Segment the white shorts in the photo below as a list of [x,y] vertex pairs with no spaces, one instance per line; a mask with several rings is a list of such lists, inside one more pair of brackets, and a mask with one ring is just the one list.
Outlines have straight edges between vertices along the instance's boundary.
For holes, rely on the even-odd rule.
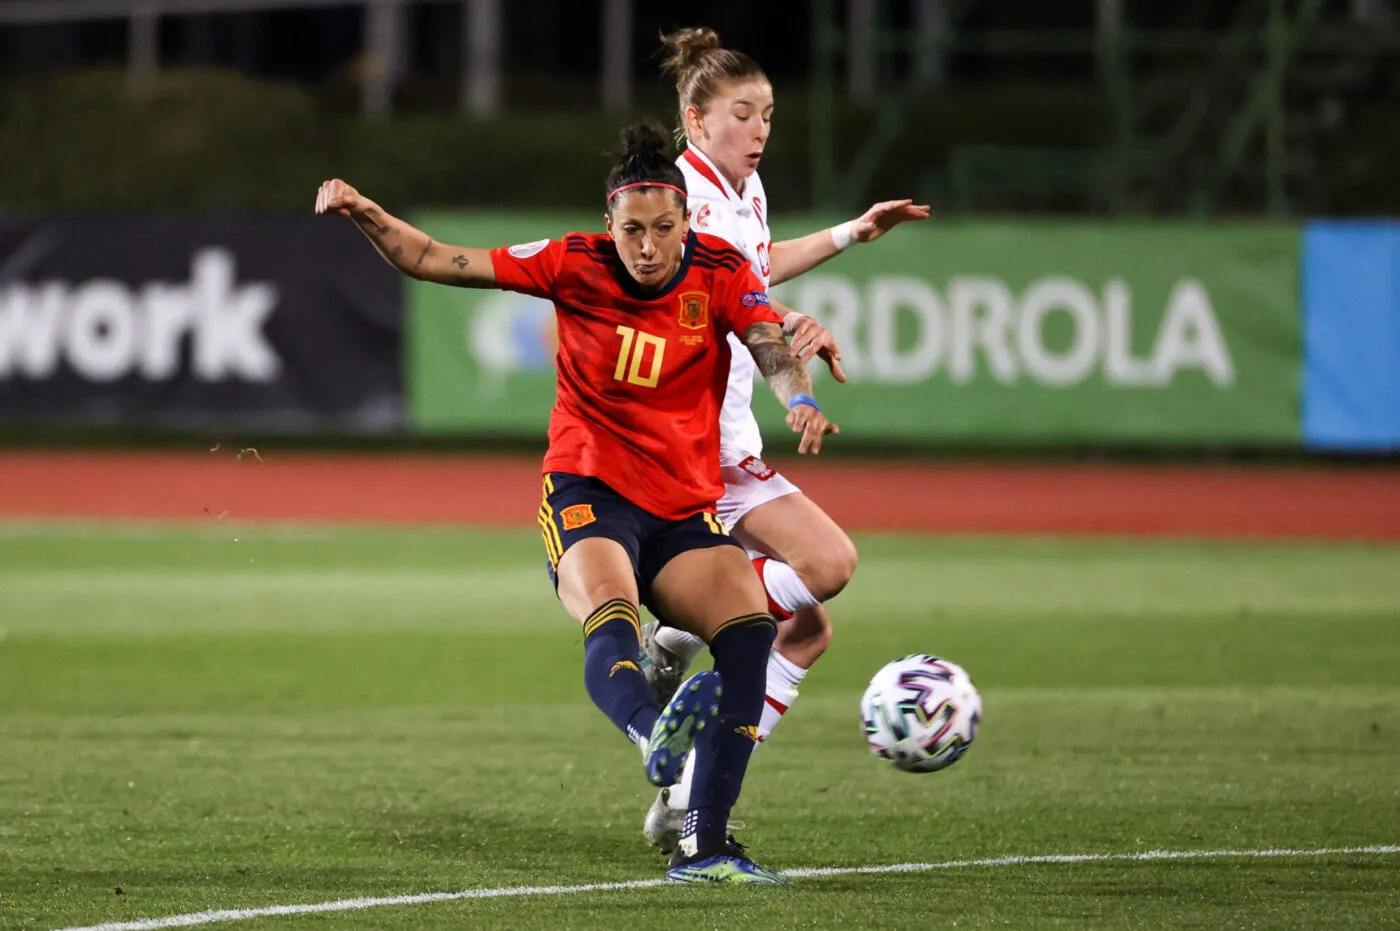
[[759,458],[739,451],[721,448],[721,476],[725,486],[724,494],[718,503],[718,517],[726,530],[731,530],[746,514],[765,503],[797,492],[799,488]]

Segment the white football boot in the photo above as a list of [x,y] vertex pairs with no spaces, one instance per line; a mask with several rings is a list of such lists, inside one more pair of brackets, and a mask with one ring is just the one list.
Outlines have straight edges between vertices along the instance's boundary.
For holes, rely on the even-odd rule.
[[648,811],[644,823],[643,835],[648,844],[659,849],[664,854],[671,854],[676,848],[682,835],[687,814],[686,809],[672,808],[669,803],[671,787],[662,788]]
[[[688,798],[690,790],[690,768],[694,761],[693,753],[687,759],[680,784],[662,788],[648,811],[644,821],[643,835],[648,844],[659,849],[663,854],[671,854],[678,846],[683,833],[687,812],[687,807],[675,807],[670,804],[673,797]],[[727,823],[727,830],[731,832],[742,831],[746,826],[745,821],[730,819]]]
[[660,646],[656,641],[656,634],[660,627],[660,622],[654,620],[641,627],[641,652],[639,664],[658,704],[665,706],[670,700],[685,677],[689,664],[681,657]]

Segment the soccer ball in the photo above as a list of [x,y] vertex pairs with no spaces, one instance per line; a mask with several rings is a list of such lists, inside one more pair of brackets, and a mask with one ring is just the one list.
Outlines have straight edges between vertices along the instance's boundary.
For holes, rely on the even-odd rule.
[[907,772],[926,773],[943,769],[960,759],[976,737],[981,715],[981,699],[967,672],[961,666],[933,655],[909,655],[885,665],[872,679],[861,701],[862,725],[870,750],[899,769]]

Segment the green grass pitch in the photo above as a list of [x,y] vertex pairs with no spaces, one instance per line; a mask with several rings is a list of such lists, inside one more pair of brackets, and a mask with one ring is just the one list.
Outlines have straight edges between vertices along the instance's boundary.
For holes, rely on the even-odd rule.
[[[596,883],[659,877],[663,860],[640,840],[641,818],[651,798],[637,754],[589,703],[582,687],[580,634],[551,593],[535,533],[287,528],[212,523],[198,529],[0,524],[0,928],[60,928],[205,911],[496,887]],[[1400,844],[1400,549],[1375,546],[863,536],[857,581],[833,605],[837,638],[771,742],[756,753],[737,815],[757,860],[775,868],[867,866],[1043,854],[1129,854],[1151,850],[1294,850]],[[426,903],[241,921],[230,928],[775,928],[927,926],[1045,928],[1400,928],[1400,855],[1373,854],[974,866],[925,872],[807,878],[786,889],[670,887]],[[967,666],[985,697],[984,731],[965,759],[943,773],[915,777],[891,770],[864,749],[856,708],[866,680],[883,662],[909,652],[937,652]]]

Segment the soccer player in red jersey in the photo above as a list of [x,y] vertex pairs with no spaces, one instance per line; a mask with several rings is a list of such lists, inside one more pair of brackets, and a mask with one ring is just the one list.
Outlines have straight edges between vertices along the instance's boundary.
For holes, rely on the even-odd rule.
[[[667,869],[675,881],[785,883],[787,879],[754,863],[726,832],[729,812],[737,799],[763,708],[765,669],[775,630],[762,585],[745,554],[714,516],[721,493],[718,418],[730,368],[729,333],[736,332],[788,412],[802,452],[819,452],[825,434],[837,432],[813,399],[806,365],[782,338],[781,320],[745,258],[723,241],[689,230],[684,177],[665,154],[665,138],[653,127],[635,126],[623,131],[624,153],[607,180],[607,234],[568,233],[564,238],[489,250],[441,245],[338,180],[323,183],[315,210],[350,217],[389,262],[414,278],[458,286],[514,290],[554,300],[558,319],[557,391],[544,466],[544,498],[539,515],[551,575],[563,606],[584,625],[585,685],[595,704],[641,749],[652,783],[673,785],[693,745],[694,789],[683,835]],[[662,710],[639,668],[639,604],[706,639],[715,667],[688,679]],[[823,355],[840,381],[839,354],[827,349]]]

